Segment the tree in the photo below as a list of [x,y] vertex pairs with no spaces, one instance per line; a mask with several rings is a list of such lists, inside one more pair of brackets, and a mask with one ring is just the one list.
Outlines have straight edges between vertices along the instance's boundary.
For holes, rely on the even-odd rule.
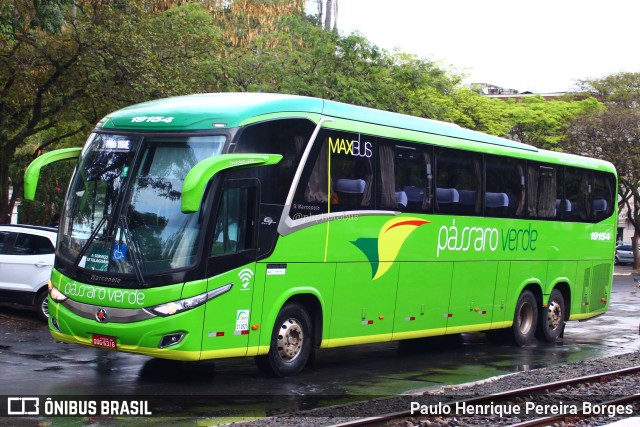
[[[213,82],[218,80],[209,69],[202,68],[220,35],[212,24],[212,19],[201,4],[194,3],[157,13],[153,11],[154,2],[144,0],[109,2],[90,0],[65,1],[57,0],[32,2],[15,0],[12,4],[4,3],[0,10],[0,92],[0,223],[9,221],[10,213],[22,189],[22,167],[42,151],[63,141],[68,144],[80,144],[83,135],[97,120],[115,108],[148,99],[196,90],[207,75]],[[33,149],[31,156],[16,156],[18,148],[29,144]],[[10,200],[7,191],[12,184],[14,190]]]
[[503,136],[508,134],[510,127],[507,117],[507,109],[510,107],[504,101],[483,96],[471,90],[461,88],[456,90],[447,98],[452,103],[448,109],[448,115],[444,118],[463,127],[499,136]]
[[546,100],[540,96],[524,98],[516,102],[511,100],[507,101],[508,105],[505,110],[505,116],[510,128],[506,136],[514,140],[546,149],[556,149],[572,119],[590,111],[601,109],[601,104],[593,98],[584,99],[577,101],[569,99],[565,100]]
[[[317,22],[322,25],[325,30],[331,30],[337,33],[338,29],[337,21],[338,15],[338,0],[315,0],[317,9]],[[325,16],[323,24],[323,15]]]
[[568,151],[607,160],[615,165],[618,173],[619,187],[619,208],[626,207],[628,211],[628,217],[635,231],[632,239],[634,250],[634,269],[640,268],[640,260],[637,253],[637,245],[640,240],[640,110],[627,108],[619,106],[612,106],[606,110],[588,114],[574,120],[568,131],[563,147]]
[[629,221],[634,229],[632,239],[634,254],[634,269],[640,268],[640,257],[638,253],[637,246],[640,241],[640,73],[617,73],[598,79],[580,81],[580,86],[584,92],[599,99],[607,108],[579,118],[577,118],[570,128],[565,147],[568,151],[588,154],[605,159],[614,164],[618,172],[619,182],[619,209],[626,209]]
[[[278,92],[313,96],[428,118],[453,121],[462,125],[498,134],[504,131],[507,116],[498,103],[475,96],[459,88],[461,77],[431,61],[400,52],[388,52],[372,44],[360,34],[342,36],[334,31],[326,31],[316,18],[304,15],[305,0],[119,0],[111,2],[100,0],[17,0],[12,4],[0,6],[0,124],[0,173],[2,189],[0,204],[0,222],[6,222],[16,197],[22,192],[22,172],[27,163],[41,152],[62,146],[78,146],[96,121],[112,111],[127,105],[160,97],[206,91],[249,91]],[[14,186],[13,199],[7,197],[9,184]],[[483,114],[481,110],[489,105],[491,114]],[[333,3],[334,19],[338,3]]]
[[589,80],[582,80],[577,83],[581,91],[589,94],[604,103],[625,108],[636,108],[640,107],[640,73],[622,72],[623,73],[612,74],[599,79]]

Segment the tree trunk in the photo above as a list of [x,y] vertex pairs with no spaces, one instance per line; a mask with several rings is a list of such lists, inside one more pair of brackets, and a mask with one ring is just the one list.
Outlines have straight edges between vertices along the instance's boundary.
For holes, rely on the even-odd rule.
[[634,234],[631,239],[632,246],[633,260],[633,269],[636,270],[640,269],[640,260],[638,248],[638,243],[640,240],[640,234],[637,229],[634,232]]
[[0,161],[0,224],[10,223],[11,213],[11,206],[9,198],[9,189],[10,185],[9,176],[9,162],[5,161],[10,157],[6,157],[7,153],[3,153],[3,157]]
[[331,26],[333,17],[333,1],[335,0],[327,0],[325,10],[326,8],[324,29],[327,30],[331,30]]
[[318,24],[320,24],[321,25],[323,21],[323,0],[317,0],[318,19]]
[[333,16],[334,22],[333,27],[333,31],[336,32],[338,31],[338,27],[337,23],[338,19],[338,0],[334,0],[334,13],[333,11],[334,18]]

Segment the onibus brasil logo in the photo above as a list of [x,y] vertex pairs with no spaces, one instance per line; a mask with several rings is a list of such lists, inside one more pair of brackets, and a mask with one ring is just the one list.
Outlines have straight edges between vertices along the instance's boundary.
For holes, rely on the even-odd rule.
[[372,271],[372,280],[376,280],[385,274],[391,267],[395,261],[402,246],[411,233],[417,228],[425,224],[429,224],[431,221],[410,217],[403,217],[401,218],[394,218],[386,222],[380,230],[378,238],[360,238],[352,242],[357,248],[361,250],[370,262]]

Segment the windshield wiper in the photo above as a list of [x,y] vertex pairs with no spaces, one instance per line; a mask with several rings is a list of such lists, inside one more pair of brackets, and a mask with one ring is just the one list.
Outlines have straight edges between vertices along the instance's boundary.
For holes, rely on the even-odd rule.
[[140,285],[144,287],[145,285],[144,278],[142,272],[140,268],[141,260],[139,256],[138,246],[134,239],[133,234],[129,230],[128,222],[125,216],[120,217],[120,222],[125,241],[128,242],[131,249],[129,252],[132,258],[131,262],[137,279]]
[[103,215],[95,228],[79,252],[73,263],[73,269],[74,274],[77,274],[77,269],[82,258],[87,252],[89,247],[96,237],[99,231],[106,220],[106,219],[110,218],[110,215]]

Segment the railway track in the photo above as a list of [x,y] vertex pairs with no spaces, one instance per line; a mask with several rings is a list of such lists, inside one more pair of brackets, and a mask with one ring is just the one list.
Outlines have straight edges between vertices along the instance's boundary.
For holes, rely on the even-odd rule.
[[585,376],[477,397],[447,402],[421,402],[423,396],[417,396],[408,410],[336,424],[331,427],[372,426],[446,426],[485,425],[523,427],[561,425],[590,425],[589,420],[594,418],[615,419],[615,417],[628,417],[640,415],[640,393],[614,397],[615,389],[613,382],[628,381],[640,383],[640,366],[639,366]]

